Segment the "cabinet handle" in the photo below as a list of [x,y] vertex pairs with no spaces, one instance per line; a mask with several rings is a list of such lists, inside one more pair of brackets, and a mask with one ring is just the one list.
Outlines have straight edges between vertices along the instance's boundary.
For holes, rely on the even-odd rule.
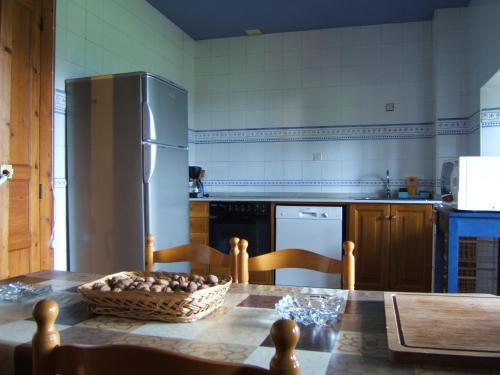
[[391,219],[391,216],[390,215],[386,215],[385,217],[384,215],[384,219],[389,220]]
[[396,215],[394,215],[390,216],[391,221],[392,220],[395,220],[397,218]]

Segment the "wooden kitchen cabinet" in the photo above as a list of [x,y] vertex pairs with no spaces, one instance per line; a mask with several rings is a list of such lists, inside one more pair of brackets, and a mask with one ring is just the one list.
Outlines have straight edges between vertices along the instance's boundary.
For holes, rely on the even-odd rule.
[[432,205],[409,205],[401,204],[399,205],[391,205],[391,216],[390,225],[391,229],[390,246],[390,290],[399,291],[431,292],[432,274],[432,237],[433,233],[432,222]]
[[356,246],[354,254],[356,258],[356,289],[427,292],[431,292],[432,242],[432,205],[394,204],[354,204],[349,206],[348,239],[354,241]]
[[349,206],[349,211],[348,240],[355,242],[355,247],[354,254],[356,263],[355,266],[355,288],[365,290],[387,290],[389,283],[389,276],[387,271],[389,268],[389,253],[390,223],[386,218],[390,213],[390,206],[385,204],[353,204]]
[[[190,241],[202,244],[209,246],[209,202],[190,202]],[[223,274],[230,275],[230,267],[221,267],[194,262],[191,262],[191,272],[197,274],[201,275],[214,274],[219,275]]]
[[[203,244],[209,246],[209,202],[190,202],[190,241],[193,242]],[[209,266],[201,263],[191,262],[191,272],[196,274],[203,275],[209,274],[210,272]]]

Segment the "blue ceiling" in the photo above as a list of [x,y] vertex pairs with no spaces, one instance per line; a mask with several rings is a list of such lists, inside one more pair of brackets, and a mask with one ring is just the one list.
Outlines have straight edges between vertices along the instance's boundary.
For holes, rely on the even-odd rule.
[[264,34],[271,33],[340,27],[431,20],[435,9],[467,6],[469,0],[146,0],[189,35],[196,40],[240,36],[246,35],[244,30],[251,29],[260,29]]

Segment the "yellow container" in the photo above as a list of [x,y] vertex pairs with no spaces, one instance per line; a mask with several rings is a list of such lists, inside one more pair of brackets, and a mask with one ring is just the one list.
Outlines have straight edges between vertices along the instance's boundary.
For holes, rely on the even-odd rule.
[[418,191],[419,182],[419,178],[416,176],[410,176],[406,178],[407,182],[407,190],[409,195],[417,195]]

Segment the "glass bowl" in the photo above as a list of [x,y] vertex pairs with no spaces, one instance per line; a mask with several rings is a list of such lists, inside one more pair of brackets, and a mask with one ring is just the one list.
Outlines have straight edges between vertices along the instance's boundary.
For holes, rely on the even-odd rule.
[[17,302],[21,302],[27,299],[43,295],[52,291],[52,287],[49,285],[34,285],[21,282],[14,282],[12,283],[0,285],[0,301]]
[[341,309],[344,299],[339,296],[311,295],[286,295],[274,306],[282,318],[287,319],[291,319],[297,322],[305,325],[309,325],[313,324],[321,326],[331,325],[341,313]]

